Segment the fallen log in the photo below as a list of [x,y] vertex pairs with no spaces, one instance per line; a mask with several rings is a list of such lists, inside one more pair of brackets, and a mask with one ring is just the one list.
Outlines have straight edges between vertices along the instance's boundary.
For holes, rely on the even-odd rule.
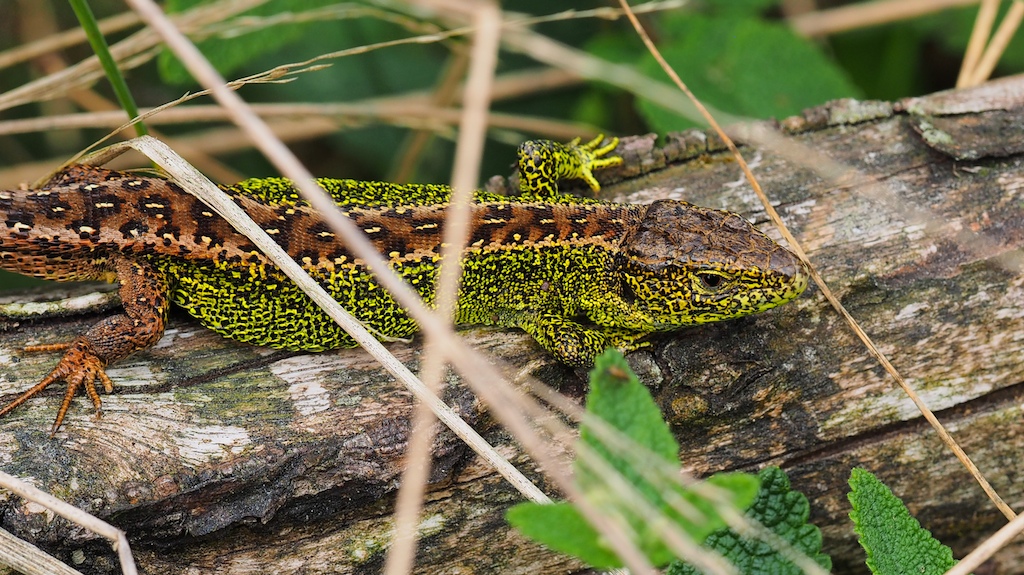
[[[219,338],[178,313],[160,344],[108,370],[118,387],[104,400],[104,416],[94,420],[86,400],[78,399],[63,429],[52,440],[47,433],[62,392],[55,390],[0,421],[2,468],[126,530],[143,573],[362,573],[379,571],[388,542],[391,511],[409,426],[410,396],[359,350],[296,354],[251,347]],[[1019,507],[1024,386],[1024,281],[1013,257],[1024,242],[1024,76],[974,89],[890,103],[839,101],[780,123],[796,141],[862,172],[862,178],[838,186],[769,149],[743,148],[763,186],[832,289],[936,413],[1006,501]],[[853,466],[865,467],[887,482],[931,532],[961,556],[1005,521],[814,287],[797,302],[758,316],[661,335],[628,358],[673,425],[686,469],[699,474],[780,464],[812,503],[812,522],[821,527],[838,573],[865,571],[848,516],[846,480]],[[416,572],[547,573],[579,571],[583,566],[522,539],[503,522],[503,511],[521,498],[452,437],[444,432],[435,443],[434,468],[424,510]],[[715,138],[688,131],[657,142],[653,136],[623,140],[624,167],[609,172],[602,198],[640,202],[671,197],[739,212],[779,237],[732,160]],[[116,558],[104,540],[5,493],[0,526],[88,573],[117,573]],[[43,378],[57,358],[18,352],[24,344],[68,339],[94,322],[102,311],[82,316],[5,322],[0,338],[0,401]],[[554,362],[522,332],[473,328],[462,333],[470,342],[512,366],[532,365],[534,376],[579,398],[585,389],[572,371]],[[518,465],[536,475],[531,463],[453,375],[447,399]],[[1004,548],[993,561],[998,573],[1024,573],[1020,544]],[[389,345],[401,360],[417,370],[421,349],[417,342]],[[922,208],[948,227],[938,234],[910,216]],[[892,192],[881,203],[860,193],[876,183]]]

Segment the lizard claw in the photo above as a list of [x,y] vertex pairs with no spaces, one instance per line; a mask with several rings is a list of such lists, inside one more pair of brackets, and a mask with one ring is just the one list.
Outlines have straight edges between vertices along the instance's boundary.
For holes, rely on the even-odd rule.
[[68,387],[54,423],[51,429],[51,436],[55,434],[60,427],[78,389],[84,387],[96,410],[97,417],[100,417],[101,400],[95,384],[98,379],[109,394],[113,389],[113,383],[104,372],[105,362],[96,356],[88,342],[81,337],[68,344],[54,344],[27,346],[24,351],[32,352],[65,350],[64,355],[56,367],[40,382],[0,409],[1,418],[55,382],[67,381]]

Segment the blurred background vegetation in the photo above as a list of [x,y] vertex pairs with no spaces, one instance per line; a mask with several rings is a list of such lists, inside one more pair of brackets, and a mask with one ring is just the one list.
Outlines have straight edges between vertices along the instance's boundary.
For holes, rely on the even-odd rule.
[[[328,67],[296,75],[291,82],[248,85],[240,90],[246,100],[277,105],[274,126],[314,173],[324,176],[444,183],[450,177],[458,102],[455,87],[466,69],[466,37],[458,36],[385,46],[379,44],[441,32],[453,24],[423,16],[416,8],[394,0],[339,3],[331,0],[270,0],[247,12],[197,27],[194,38],[227,78],[238,78],[336,51],[352,50],[351,54],[323,61]],[[971,1],[844,2],[839,0],[666,1],[640,17],[667,58],[700,99],[719,109],[755,118],[784,117],[838,97],[893,99],[953,88],[978,7]],[[32,81],[51,75],[92,55],[84,40],[37,52],[29,50],[79,25],[65,0],[0,0],[0,190],[40,178],[125,120],[99,122],[92,113],[113,108],[111,90],[103,77],[68,90],[69,81],[30,97],[10,97]],[[601,131],[621,135],[682,129],[692,124],[632,94],[546,67],[522,55],[504,49],[500,56],[493,124],[481,174],[510,173],[516,143],[535,136],[562,139]],[[151,126],[194,164],[220,182],[275,173],[226,121],[205,121],[195,107],[195,116]],[[616,8],[616,1],[572,1],[576,15],[536,24],[534,30],[556,41],[610,61],[626,64],[662,81],[664,77],[626,20],[589,16],[587,10]],[[126,78],[140,108],[157,106],[199,89],[170,54],[154,49],[136,55]],[[535,0],[512,0],[501,4],[508,18],[558,14],[570,3]],[[1019,73],[1024,67],[1024,42],[1018,34],[1000,60],[995,76]],[[127,9],[121,0],[90,0],[97,19],[116,17]],[[166,10],[176,12],[218,4],[210,0],[167,0]],[[130,23],[106,35],[112,45],[138,32],[142,26]],[[454,113],[423,116],[402,115],[402,109],[428,105]],[[886,9],[900,4],[921,6],[914,14]],[[52,126],[26,126],[18,120],[52,120]],[[210,106],[210,100],[201,97],[182,106]],[[856,15],[873,11],[879,14],[865,23]],[[2,276],[0,286],[11,285],[11,276]]]

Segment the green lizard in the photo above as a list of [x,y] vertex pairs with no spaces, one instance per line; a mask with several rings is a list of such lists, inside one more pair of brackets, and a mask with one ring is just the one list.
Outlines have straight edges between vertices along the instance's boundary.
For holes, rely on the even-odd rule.
[[[578,177],[599,189],[591,171],[622,162],[610,154],[618,140],[600,147],[601,137],[584,145],[534,141],[520,147],[519,158],[523,194],[515,199],[477,191],[455,322],[522,328],[565,364],[585,367],[608,346],[630,351],[646,344],[642,339],[650,333],[757,313],[794,299],[806,288],[807,274],[802,262],[737,215],[665,199],[648,205],[614,204],[558,194],[557,180]],[[0,212],[7,230],[0,233],[0,268],[57,281],[98,280],[118,282],[124,312],[107,318],[66,345],[33,347],[66,352],[49,376],[0,410],[3,416],[52,383],[62,380],[69,384],[53,428],[58,429],[77,390],[83,387],[98,411],[101,404],[95,381],[113,390],[104,368],[136,351],[153,346],[162,335],[170,302],[185,309],[205,326],[231,339],[285,349],[319,351],[356,344],[303,294],[245,238],[195,198],[167,179],[72,165],[37,190],[0,192]],[[267,178],[244,181],[223,189],[337,300],[367,326],[388,337],[408,337],[416,331],[416,325],[285,179]],[[414,185],[323,179],[318,182],[375,243],[391,264],[430,305],[433,299],[449,188],[441,185]]]

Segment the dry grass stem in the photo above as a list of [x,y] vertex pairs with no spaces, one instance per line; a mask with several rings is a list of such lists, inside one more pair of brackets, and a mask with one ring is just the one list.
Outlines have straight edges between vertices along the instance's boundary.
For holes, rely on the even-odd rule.
[[[52,34],[40,39],[10,49],[0,53],[0,70],[37,58],[43,55],[59,51],[74,46],[86,43],[87,39],[84,31],[79,26],[65,31]],[[141,21],[134,13],[129,11],[98,21],[100,31],[106,35],[118,32],[138,25]]]
[[0,528],[0,564],[15,570],[24,575],[82,575],[79,571],[75,570],[31,544],[16,537],[7,531]]
[[1024,515],[1018,515],[978,546],[966,556],[961,559],[958,564],[945,573],[948,575],[968,575],[974,570],[982,566],[985,561],[1020,535],[1024,528]]
[[802,14],[789,18],[790,25],[798,33],[805,36],[821,36],[883,24],[909,19],[951,8],[975,4],[980,0],[880,0],[869,2],[856,3],[835,8]]
[[[500,33],[501,12],[494,2],[480,2],[474,5],[467,5],[462,9],[469,12],[474,27],[464,102],[452,178],[452,194],[445,215],[439,276],[435,295],[437,315],[453,322],[462,271],[461,257],[470,235],[471,204],[485,142],[491,90],[497,64]],[[396,575],[411,572],[415,557],[417,525],[430,468],[435,419],[429,407],[422,403],[415,406],[412,421],[412,430],[406,453],[406,460],[394,514],[395,530],[385,563],[385,574]],[[421,375],[425,384],[434,394],[439,394],[445,370],[445,341],[428,339]]]
[[32,486],[18,478],[0,471],[0,486],[25,499],[38,504],[52,511],[56,514],[93,532],[111,541],[118,555],[122,571],[126,575],[137,575],[137,571],[125,533],[109,524],[47,493]]
[[978,12],[959,72],[956,87],[965,88],[970,86],[970,80],[985,48],[998,11],[999,0],[981,0]]
[[976,67],[972,72],[968,85],[975,86],[984,83],[991,75],[999,61],[1020,25],[1021,21],[1024,16],[1024,0],[1014,0],[981,57]]

